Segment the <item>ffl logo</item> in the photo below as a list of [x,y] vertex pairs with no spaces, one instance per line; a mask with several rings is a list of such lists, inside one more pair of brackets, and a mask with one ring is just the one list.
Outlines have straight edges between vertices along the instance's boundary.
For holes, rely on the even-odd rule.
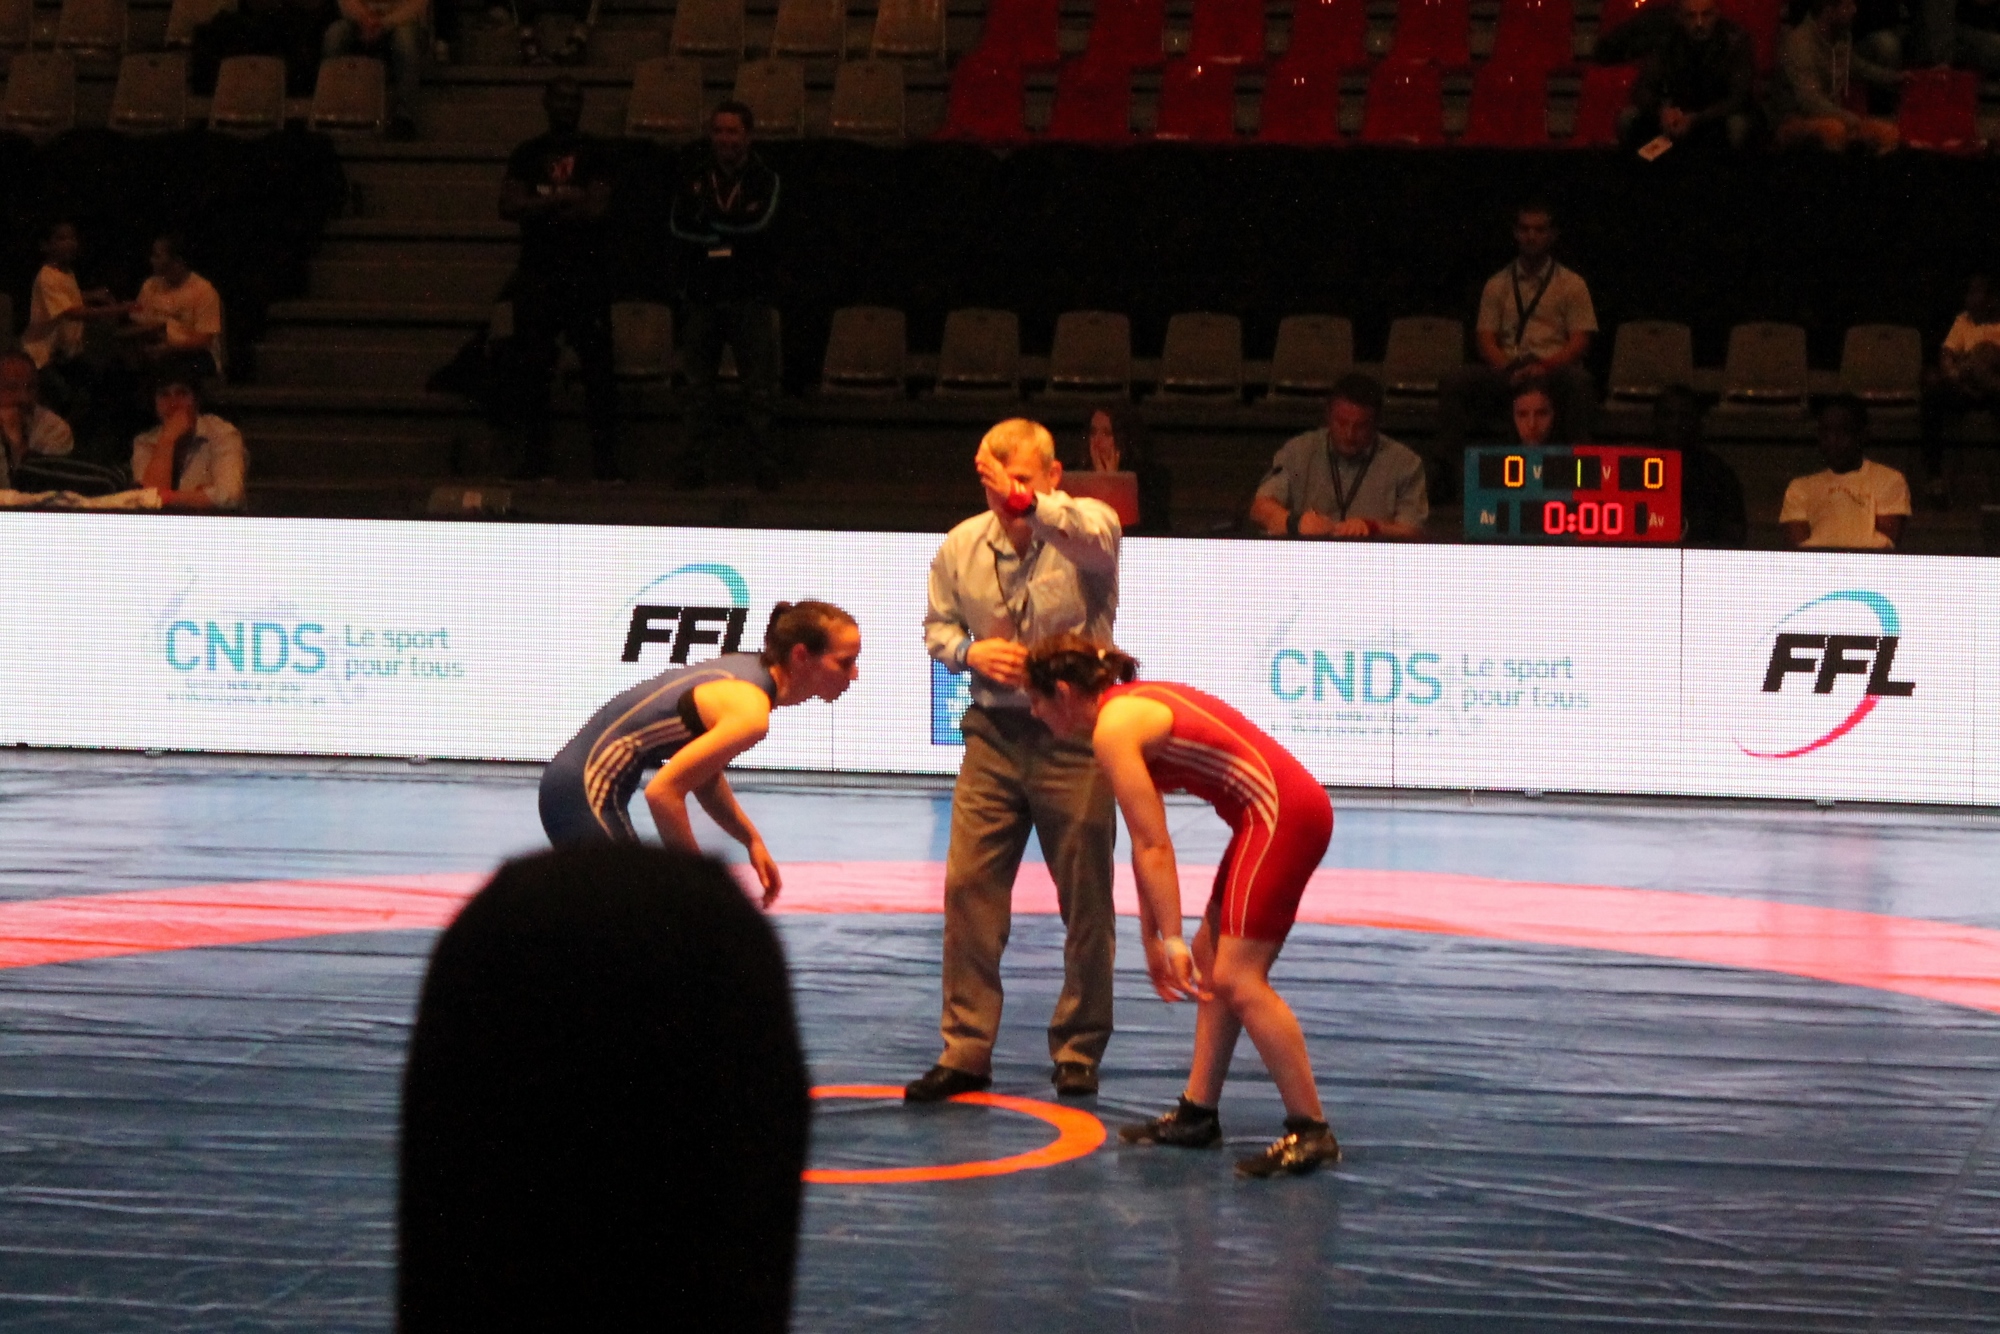
[[[638,661],[644,644],[672,644],[671,662],[679,666],[688,663],[691,649],[697,645],[718,645],[721,653],[728,654],[738,652],[747,621],[747,607],[684,606],[644,605],[634,606],[621,660],[629,663]],[[719,623],[722,628],[715,630],[702,629],[704,623]]]
[[1780,693],[1786,677],[1795,674],[1814,675],[1813,694],[1831,694],[1837,679],[1844,675],[1867,675],[1865,697],[1906,697],[1914,694],[1915,682],[1892,680],[1891,673],[1900,635],[1805,634],[1783,633],[1777,635],[1762,687],[1765,693]]

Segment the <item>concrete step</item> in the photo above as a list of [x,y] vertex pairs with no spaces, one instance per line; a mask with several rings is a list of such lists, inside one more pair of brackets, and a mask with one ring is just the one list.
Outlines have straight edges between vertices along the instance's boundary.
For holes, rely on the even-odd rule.
[[327,248],[360,243],[398,242],[451,244],[470,243],[518,246],[518,225],[498,218],[484,219],[413,219],[354,217],[339,218],[330,222],[324,232]]
[[441,259],[320,257],[312,262],[310,294],[314,299],[342,301],[407,302],[424,304],[493,302],[515,267],[510,259],[453,261]]
[[485,326],[492,317],[492,301],[464,303],[410,303],[299,299],[272,303],[268,316],[274,330],[286,325],[398,326],[473,329]]
[[497,222],[500,185],[505,173],[504,161],[455,163],[385,158],[348,160],[346,166],[356,217],[376,219]]
[[254,433],[255,474],[264,481],[378,478],[405,483],[422,478],[448,476],[452,466],[453,439],[448,435],[321,433],[266,430]]
[[[512,83],[487,85],[449,84],[427,88],[416,114],[422,139],[427,142],[473,142],[510,147],[547,130],[539,85]],[[582,124],[584,131],[608,136],[622,133],[630,87],[622,86],[586,86]]]
[[[468,336],[467,331],[452,329],[414,331],[346,328],[327,329],[308,327],[289,328],[258,344],[257,359],[260,384],[267,387],[318,387],[370,393],[420,393],[432,374],[451,361]],[[425,337],[385,339],[383,333],[422,333]]]

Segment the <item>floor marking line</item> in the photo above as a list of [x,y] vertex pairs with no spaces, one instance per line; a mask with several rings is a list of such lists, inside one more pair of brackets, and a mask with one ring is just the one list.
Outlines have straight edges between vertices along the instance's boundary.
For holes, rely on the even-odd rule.
[[[871,1169],[807,1169],[802,1176],[807,1183],[833,1185],[901,1184],[974,1179],[1048,1167],[1089,1155],[1104,1143],[1107,1134],[1101,1120],[1088,1112],[1038,1100],[981,1092],[959,1094],[947,1100],[954,1103],[995,1107],[1033,1117],[1057,1128],[1057,1138],[1041,1148],[1000,1158],[947,1164]],[[831,1085],[812,1088],[813,1099],[851,1098],[903,1100],[903,1088],[895,1085]]]

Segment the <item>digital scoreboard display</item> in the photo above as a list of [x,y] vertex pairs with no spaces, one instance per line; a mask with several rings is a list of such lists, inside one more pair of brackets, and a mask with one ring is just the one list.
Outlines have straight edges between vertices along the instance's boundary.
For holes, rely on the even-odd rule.
[[1479,447],[1466,452],[1464,535],[1471,540],[1547,543],[1677,543],[1682,536],[1680,452],[1652,447],[1605,445],[1546,446]]

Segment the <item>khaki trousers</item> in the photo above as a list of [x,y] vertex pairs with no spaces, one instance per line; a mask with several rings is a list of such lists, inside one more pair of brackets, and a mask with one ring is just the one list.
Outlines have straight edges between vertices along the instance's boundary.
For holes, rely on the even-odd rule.
[[1112,901],[1113,799],[1087,742],[1060,740],[1023,710],[988,710],[974,705],[962,719],[967,751],[955,786],[946,876],[943,960],[942,1065],[975,1074],[988,1074],[1002,1011],[1001,958],[1010,934],[1012,888],[1031,829],[1039,836],[1067,930],[1064,952],[1064,983],[1047,1031],[1052,1059],[1097,1066],[1112,1030],[1115,921]]

